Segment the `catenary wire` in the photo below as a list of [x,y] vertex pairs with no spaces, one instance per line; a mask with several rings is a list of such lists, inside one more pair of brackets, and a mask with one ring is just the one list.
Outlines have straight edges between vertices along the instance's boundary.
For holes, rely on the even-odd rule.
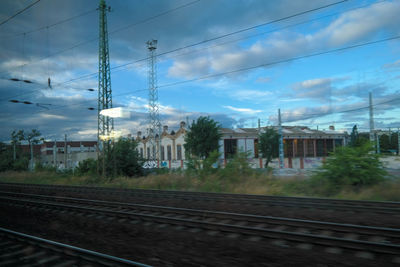
[[[189,54],[198,52],[202,50],[211,48],[242,40],[268,33],[287,28],[318,20],[322,19],[339,14],[344,12],[339,12],[314,19],[309,20],[294,24],[269,31],[230,41],[225,42],[209,47],[203,48],[193,51],[191,51],[181,54],[174,56],[183,56]],[[145,19],[139,22],[129,25],[131,26],[146,22],[154,18],[159,17],[166,14],[195,3],[201,0],[197,0],[189,3],[164,12],[150,18]],[[292,18],[301,14],[310,12],[327,7],[325,6],[302,12],[298,13],[282,18],[256,26],[250,27],[251,28],[258,27],[262,25],[270,24],[277,21],[281,21],[285,19]],[[77,77],[69,80],[54,84],[54,86],[57,86],[69,83],[74,81],[92,77],[98,75],[98,72],[92,73]],[[130,65],[148,60],[148,58],[144,58],[135,61],[112,67],[111,70],[114,70],[113,73],[123,70],[125,70],[120,68]],[[187,48],[188,46],[184,48],[179,48],[169,51],[167,51],[157,55],[158,57],[166,55],[173,52]],[[344,11],[347,12],[356,9],[362,8],[369,5],[366,5],[359,7]],[[129,26],[125,26],[118,29],[113,32],[116,32],[128,27]],[[13,97],[8,97],[10,98],[0,99],[0,101],[4,100],[8,100]],[[388,0],[383,0],[373,4],[381,3]],[[26,94],[30,94],[35,91],[41,91],[38,89]],[[331,5],[340,3],[342,2],[332,3]],[[190,45],[190,46],[194,46],[199,43]],[[227,35],[232,35],[235,33],[230,33]],[[119,69],[118,71],[115,71],[115,69]],[[20,94],[16,96],[24,95]],[[240,30],[241,32],[245,30]],[[93,39],[99,39],[95,38]]]
[[18,15],[22,13],[36,4],[41,0],[37,0],[36,2],[32,3],[26,7],[16,13],[8,18],[1,22],[0,21],[0,26],[4,24],[12,19]]
[[[317,20],[322,19],[339,14],[344,13],[342,12],[337,12],[337,13],[306,21],[294,24],[280,28],[278,28],[274,30],[261,33],[238,39],[225,42],[212,46],[204,48],[199,49],[194,51],[190,51],[182,54],[176,55],[178,56],[182,56],[193,53],[198,52],[202,50],[211,48],[242,40],[246,39],[265,34],[279,30],[291,27],[300,25],[308,22],[312,22]],[[129,62],[109,68],[115,73],[115,69],[119,69],[124,67],[138,63],[143,62],[149,59],[148,57]],[[63,84],[72,82],[78,80],[92,77],[98,75],[98,72],[93,72],[95,73],[92,73],[81,76],[68,80],[64,81],[58,84]],[[183,50],[185,48],[178,48],[176,49],[164,52],[160,54],[157,54],[157,57],[163,56],[174,52],[179,50]],[[371,6],[369,5],[363,5],[363,6],[352,9],[345,11],[346,12],[362,8],[366,6]],[[373,4],[378,4],[386,1],[388,0],[384,0]],[[190,46],[194,46],[197,44],[194,44]]]
[[[213,41],[240,33],[258,28],[264,26],[285,20],[323,9],[349,1],[350,0],[344,0],[330,4],[307,10],[300,12],[284,17],[280,18],[260,24],[249,27],[232,32],[225,34],[221,35],[188,45],[164,52],[157,55],[160,56],[172,53],[202,44]],[[40,58],[35,62],[41,61],[49,57],[53,57],[54,56],[88,43],[98,40],[98,37],[82,42],[68,48],[59,51],[52,54],[47,57]],[[123,67],[140,61],[147,60],[147,58],[143,59],[113,67],[110,69],[115,69]],[[28,63],[22,65],[14,67],[16,68],[28,65]],[[4,73],[5,71],[0,72],[0,73]],[[158,17],[157,15],[153,17]],[[198,1],[193,1],[196,2]]]
[[[258,65],[225,72],[208,75],[203,76],[196,78],[170,83],[160,85],[158,88],[164,88],[173,86],[192,82],[207,79],[225,75],[246,71],[258,68],[270,66],[299,60],[312,57],[339,52],[347,50],[361,47],[385,42],[400,39],[400,36],[391,37],[379,40],[363,43],[345,47],[340,48],[326,51],[310,54],[297,57],[294,57],[282,60],[271,62],[266,63]],[[131,92],[125,94],[115,95],[113,96],[120,96],[130,94]],[[147,90],[148,89],[143,89],[139,91]]]
[[[158,14],[142,20],[138,22],[119,28],[115,30],[109,31],[109,34],[112,34],[133,26],[136,26],[165,15],[178,10],[182,8],[187,7],[200,1],[202,0],[196,0],[176,7]],[[81,46],[95,41],[99,40],[99,36],[91,39],[81,42],[69,47],[56,52],[49,55],[41,58],[34,61],[17,66],[13,67],[16,68],[23,67],[33,63],[39,62],[48,58],[50,58]],[[0,73],[3,73],[8,71],[1,71]]]
[[92,13],[96,11],[98,9],[94,9],[87,11],[77,15],[59,21],[45,26],[39,27],[39,28],[24,32],[19,33],[12,35],[5,36],[1,36],[2,39],[16,37],[24,35],[26,35],[40,31],[54,27],[59,25],[73,20],[87,15]]

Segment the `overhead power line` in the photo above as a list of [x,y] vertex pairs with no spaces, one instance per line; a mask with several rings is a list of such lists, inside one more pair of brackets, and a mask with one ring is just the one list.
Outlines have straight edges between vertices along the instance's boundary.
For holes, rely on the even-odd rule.
[[73,20],[87,15],[92,13],[96,11],[98,9],[93,9],[88,11],[87,11],[77,15],[59,21],[45,26],[39,27],[39,28],[24,32],[19,33],[12,35],[4,36],[1,38],[7,38],[20,36],[29,34],[47,29],[54,27],[59,25]]
[[[204,43],[223,38],[224,37],[229,36],[246,31],[270,24],[278,22],[308,13],[316,11],[322,9],[348,1],[349,0],[344,0],[339,2],[338,2],[316,8],[294,14],[281,18],[271,21],[250,27],[233,32],[219,36],[206,40],[171,50],[160,53],[157,55],[158,57],[166,55],[175,52],[199,45]],[[148,57],[144,58],[133,61],[112,67],[111,66],[111,70],[119,69],[127,66],[141,62],[145,62],[149,59]],[[63,84],[82,79],[87,78],[94,76],[98,74],[98,72],[91,73],[81,76],[59,83],[58,85]],[[336,14],[329,15],[319,18],[320,19],[327,18],[325,17],[336,15]],[[294,26],[302,24],[307,22],[302,22],[297,24],[291,25]],[[87,42],[93,41],[98,39],[97,38],[95,38]],[[72,48],[82,45],[80,43]],[[232,42],[231,40],[227,42],[220,45]],[[313,19],[308,22],[314,21],[316,19]],[[247,38],[242,38],[238,40],[246,39]],[[263,33],[264,34],[270,32],[270,31]],[[158,17],[157,15],[153,17]],[[260,35],[257,34],[253,36]]]
[[[125,30],[125,29],[130,27],[139,25],[165,15],[194,4],[202,0],[196,0],[176,7],[153,16],[147,18],[129,25],[118,28],[109,32],[109,34],[113,34],[120,31]],[[90,39],[76,44],[72,46],[56,52],[49,55],[36,60],[34,61],[37,62],[50,58],[81,46],[99,40],[99,36],[94,38]],[[15,68],[23,67],[29,65],[32,61],[31,62],[19,65],[14,67]],[[5,71],[1,71],[0,73],[3,73],[7,71]]]
[[[171,57],[171,58],[190,54],[202,51],[203,50],[225,45],[231,43],[251,38],[262,35],[280,30],[285,29],[296,26],[315,21],[323,19],[337,15],[347,12],[363,8],[367,6],[372,6],[369,4],[363,5],[355,8],[349,9],[343,12],[338,12],[320,17],[318,18],[312,19],[282,27],[277,28],[272,30],[260,33],[255,34],[241,38],[224,42],[211,46],[202,48],[195,50],[190,51]],[[147,61],[149,58],[143,58],[138,60],[133,61],[112,67],[111,70],[119,69],[118,71],[125,70],[121,68],[138,63]],[[55,85],[60,85],[87,78],[91,78],[99,74],[97,72],[92,73],[77,77],[60,83]],[[158,57],[164,56],[175,51],[176,49],[170,51],[164,52]],[[377,2],[372,5],[380,4],[388,0],[382,0]],[[116,70],[112,73],[118,72]]]
[[29,5],[23,9],[19,11],[5,20],[1,22],[0,21],[0,26],[4,24],[18,15],[22,13],[36,4],[41,0],[37,0],[37,1]]
[[[363,43],[345,47],[340,48],[311,54],[295,57],[290,58],[276,61],[264,63],[259,65],[233,70],[225,72],[207,75],[191,79],[175,82],[159,85],[158,88],[164,88],[173,86],[192,82],[222,76],[235,73],[242,72],[263,67],[267,67],[279,64],[286,63],[303,59],[317,56],[339,52],[356,48],[371,45],[395,40],[400,39],[400,35],[396,36],[374,41]],[[63,83],[67,83],[67,81]],[[93,74],[88,74],[91,75]]]
[[[308,114],[307,117],[300,118],[286,121],[283,122],[288,123],[299,121],[317,118],[319,117],[323,117],[329,115],[335,114],[346,113],[354,112],[364,110],[369,108],[369,104],[368,106],[365,106],[357,108],[344,110],[334,111],[320,113]],[[396,98],[378,103],[372,105],[373,107],[382,105],[398,101],[400,100],[400,97],[399,97],[397,98]]]
[[263,67],[266,67],[279,64],[298,60],[317,56],[339,52],[364,46],[371,45],[384,42],[400,39],[400,35],[375,41],[368,42],[354,45],[340,48],[321,52],[300,56],[272,62],[264,63],[259,65],[247,67],[230,71],[219,73],[207,75],[196,78],[180,81],[159,86],[159,88],[164,87],[168,87],[181,84],[202,80],[230,74],[246,71]]
[[[289,19],[309,13],[347,2],[349,0],[344,0],[330,4],[307,10],[290,15],[260,24],[249,27],[215,37],[178,48],[157,54],[161,56],[172,53],[192,47],[209,42],[213,41],[247,31],[278,22]],[[37,62],[54,56],[88,43],[98,40],[98,37],[85,41],[77,44],[67,48],[54,53],[46,57],[36,60]],[[115,69],[119,68],[139,62],[148,60],[148,58],[143,58],[135,61],[112,67],[111,69]],[[141,22],[142,23],[146,22],[152,19],[160,17],[162,13],[164,15],[173,12],[172,11],[167,11],[146,19]],[[184,5],[182,6],[186,7],[190,4],[196,3],[200,0],[197,0]],[[26,66],[31,63],[26,63],[14,68]],[[183,7],[181,6],[173,9],[174,11]],[[141,23],[139,23],[134,23],[135,26]],[[119,31],[120,29],[114,30]],[[6,72],[4,71],[0,73]]]

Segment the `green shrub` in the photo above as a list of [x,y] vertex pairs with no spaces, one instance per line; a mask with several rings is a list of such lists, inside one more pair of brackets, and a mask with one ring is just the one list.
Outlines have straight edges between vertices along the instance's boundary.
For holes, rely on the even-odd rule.
[[387,174],[383,167],[383,165],[379,160],[379,155],[374,153],[372,144],[368,142],[360,146],[349,147],[343,147],[337,148],[335,152],[329,156],[314,176],[314,181],[320,179],[325,179],[333,186],[349,185],[359,187],[365,185],[371,185],[376,184],[384,180],[385,175]]
[[220,156],[220,153],[217,151],[219,150],[213,150],[205,160],[203,160],[203,167],[201,173],[201,175],[207,175],[212,174],[217,172],[219,168],[218,167],[218,160]]
[[36,172],[39,171],[56,172],[57,172],[57,168],[53,166],[46,166],[41,163],[42,162],[37,162],[35,165],[35,170]]
[[224,169],[220,169],[219,174],[221,178],[229,179],[231,181],[235,181],[239,179],[242,177],[251,176],[249,175],[255,174],[255,172],[250,166],[248,160],[248,154],[244,152],[241,152],[236,154],[232,160],[229,160]]
[[76,169],[76,173],[79,175],[85,175],[87,174],[92,175],[96,174],[97,170],[97,161],[94,159],[90,158],[79,162],[79,163]]

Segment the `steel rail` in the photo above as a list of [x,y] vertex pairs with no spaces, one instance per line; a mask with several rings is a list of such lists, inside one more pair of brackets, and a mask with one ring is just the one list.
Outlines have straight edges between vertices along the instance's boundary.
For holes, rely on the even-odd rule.
[[205,220],[209,219],[228,220],[258,224],[267,224],[273,226],[305,227],[309,230],[333,230],[342,234],[353,234],[385,237],[391,239],[384,241],[393,243],[400,244],[400,229],[393,228],[369,226],[349,224],[338,223],[310,220],[287,218],[281,217],[255,215],[238,213],[215,211],[183,208],[142,204],[97,200],[78,198],[51,196],[41,195],[0,191],[0,195],[12,196],[20,198],[29,198],[38,199],[51,202],[76,203],[80,205],[91,205],[109,208],[114,208],[123,209],[125,213],[129,209],[138,210],[142,212],[158,212],[179,214],[201,218]]
[[361,201],[351,200],[342,200],[322,198],[293,197],[273,196],[255,195],[220,193],[189,192],[160,190],[126,189],[114,189],[99,187],[62,186],[44,185],[37,185],[10,183],[0,183],[0,185],[29,188],[35,187],[38,188],[48,188],[67,191],[84,192],[90,191],[95,192],[100,192],[117,195],[126,194],[132,196],[159,198],[168,198],[201,201],[217,201],[241,204],[245,202],[248,204],[276,206],[298,207],[328,209],[343,210],[360,211],[395,214],[400,214],[400,202]]
[[242,199],[251,201],[268,200],[294,201],[298,202],[299,201],[309,203],[315,203],[319,204],[322,202],[333,204],[347,205],[352,206],[355,204],[359,207],[377,206],[387,208],[393,206],[396,210],[400,209],[400,202],[390,201],[378,201],[356,200],[348,200],[325,198],[303,197],[275,196],[246,194],[224,193],[197,192],[187,191],[166,190],[146,189],[126,189],[116,188],[80,186],[58,185],[45,185],[33,184],[11,183],[0,183],[0,186],[7,186],[24,187],[28,188],[37,187],[57,189],[81,191],[83,192],[87,190],[103,192],[111,194],[118,194],[122,193],[131,194],[138,193],[150,195],[154,195],[164,197],[167,195],[173,197],[182,197],[186,196],[190,197],[194,196],[203,197],[213,197],[209,200],[219,199],[217,198],[225,199],[242,200]]
[[[20,251],[13,251],[10,253],[0,255],[0,265],[5,266],[7,265],[20,266],[34,263],[41,266],[49,266],[50,263],[53,267],[57,263],[66,266],[77,266],[78,263],[87,266],[91,266],[90,264],[105,266],[133,266],[150,267],[148,265],[133,261],[77,247],[21,233],[0,227],[0,239],[3,244],[9,242],[15,246],[15,243],[19,244],[23,243]],[[19,252],[23,252],[27,250],[24,244],[28,244],[30,253],[17,258]],[[0,252],[7,251],[11,244],[8,244],[6,248],[2,247],[0,248]]]
[[[130,212],[114,211],[107,209],[92,208],[70,205],[49,203],[41,201],[24,200],[12,198],[3,198],[1,199],[22,203],[23,206],[29,205],[45,207],[46,211],[49,209],[64,209],[78,211],[81,213],[92,213],[104,216],[110,216],[116,218],[122,218],[131,220],[131,222],[136,223],[143,221],[157,223],[161,225],[174,225],[176,226],[215,231],[227,234],[230,233],[251,236],[261,237],[274,240],[282,240],[300,245],[305,243],[325,247],[333,247],[354,252],[362,252],[366,251],[370,253],[392,257],[395,262],[399,261],[400,249],[400,245],[396,244],[391,244],[361,240],[357,240],[345,238],[304,233],[262,228],[262,227],[231,224],[220,222],[212,222],[195,219],[190,219]],[[3,201],[2,204],[10,204]]]

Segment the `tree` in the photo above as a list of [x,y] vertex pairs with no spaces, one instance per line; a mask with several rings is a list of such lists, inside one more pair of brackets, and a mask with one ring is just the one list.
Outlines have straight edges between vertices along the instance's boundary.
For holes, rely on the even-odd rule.
[[76,172],[80,175],[89,174],[94,175],[92,174],[96,174],[97,168],[97,163],[95,159],[89,158],[82,161],[80,161],[77,167]]
[[218,150],[219,146],[218,142],[222,135],[219,131],[220,127],[219,123],[215,121],[209,117],[200,116],[195,123],[194,120],[185,136],[185,150],[188,155],[192,155],[202,159],[208,158],[212,151]]
[[371,153],[374,149],[372,143],[368,142],[360,146],[352,147],[349,146],[336,148],[335,152],[328,157],[315,177],[326,179],[332,184],[336,185],[349,185],[358,186],[375,184],[383,180],[386,173],[381,162],[379,160],[379,154]]
[[273,128],[266,128],[266,130],[260,134],[259,139],[259,151],[266,160],[265,167],[268,167],[269,162],[271,161],[273,156],[277,156],[278,155],[279,143],[279,135],[277,131]]
[[356,146],[356,145],[358,138],[358,132],[357,127],[355,124],[352,129],[352,132],[351,132],[349,145],[352,146]]
[[13,146],[13,159],[15,162],[17,158],[16,151],[16,146],[20,144],[22,140],[24,140],[25,139],[24,132],[23,130],[19,130],[17,133],[15,130],[11,133],[11,143]]
[[[369,134],[362,133],[358,133],[357,127],[358,126],[354,125],[351,132],[349,146],[354,147],[358,146],[362,146],[369,141],[368,138]],[[364,135],[368,135],[367,137]]]
[[[129,139],[121,138],[116,142],[115,142],[108,156],[111,160],[107,160],[108,164],[108,169],[110,172],[110,174],[114,173],[118,175],[131,176],[129,177],[135,176],[139,176],[143,174],[143,168],[142,168],[144,161],[140,156],[137,150],[137,145],[136,141]],[[114,156],[115,158],[115,165],[112,157]],[[112,168],[116,168],[115,170]]]
[[1,142],[0,143],[0,171],[6,171],[12,169],[13,164],[10,147],[7,145]]
[[384,134],[379,136],[379,140],[380,150],[383,152],[389,152],[390,148],[391,150],[391,145],[389,137],[387,134]]
[[33,149],[33,145],[39,143],[40,140],[42,140],[41,138],[37,138],[41,136],[41,135],[40,131],[36,129],[32,129],[32,131],[24,135],[24,139],[28,141],[30,147],[31,159],[31,168],[32,170],[34,166]]

